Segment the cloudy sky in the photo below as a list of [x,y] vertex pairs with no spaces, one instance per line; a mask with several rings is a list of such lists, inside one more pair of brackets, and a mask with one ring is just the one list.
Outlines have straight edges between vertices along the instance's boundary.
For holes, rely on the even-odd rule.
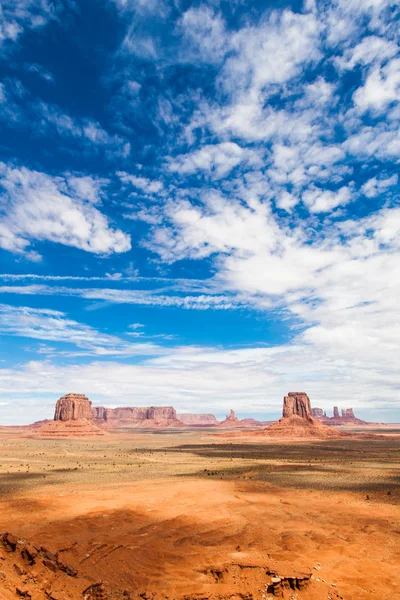
[[400,422],[400,208],[399,204],[400,98],[399,8],[397,0],[271,1],[240,0],[197,2],[178,0],[5,0],[0,11],[0,294],[0,423],[25,423],[52,416],[55,400],[67,391],[85,392],[95,404],[116,405],[172,404],[180,411],[225,413],[233,407],[240,416],[279,417],[283,394],[291,390],[307,391],[314,407],[353,406],[361,418]]

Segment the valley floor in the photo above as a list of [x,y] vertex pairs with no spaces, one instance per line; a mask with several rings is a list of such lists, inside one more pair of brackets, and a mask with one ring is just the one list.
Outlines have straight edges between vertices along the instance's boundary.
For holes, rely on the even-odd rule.
[[[86,598],[144,598],[157,600],[228,599],[263,600],[274,597],[271,582],[274,575],[281,577],[283,598],[305,600],[400,600],[400,438],[359,438],[304,443],[263,443],[225,439],[203,430],[193,432],[112,434],[102,440],[41,440],[25,435],[4,434],[0,435],[0,532],[10,532],[43,550],[32,566],[26,555],[0,545],[0,599],[22,598],[65,600],[83,599],[83,592],[92,584],[103,582],[104,590]],[[49,562],[69,565],[79,576],[70,576],[62,569],[45,566],[45,550],[56,557]]]

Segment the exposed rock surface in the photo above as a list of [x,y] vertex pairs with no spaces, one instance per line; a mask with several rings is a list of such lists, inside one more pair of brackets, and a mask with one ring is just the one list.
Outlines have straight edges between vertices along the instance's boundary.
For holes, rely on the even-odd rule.
[[247,418],[240,421],[236,416],[234,410],[231,409],[229,415],[226,416],[225,420],[217,425],[220,428],[251,428],[262,427],[264,424],[251,418]]
[[214,414],[197,414],[185,413],[181,413],[177,415],[178,419],[187,425],[196,426],[215,426],[219,423]]
[[73,566],[64,562],[59,554],[39,544],[33,543],[7,532],[0,535],[0,566],[1,570],[0,583],[0,598],[5,600],[17,598],[25,598],[35,600],[68,600],[82,597],[83,590],[88,587],[88,581],[80,576]]
[[326,414],[321,408],[315,407],[316,408],[312,408],[311,413],[312,411],[312,416],[319,419],[327,415]]
[[311,407],[310,400],[306,393],[302,392],[289,392],[287,396],[284,397],[283,410],[283,417],[290,417],[293,415],[297,415],[303,418],[308,419],[312,417],[311,412]]
[[102,427],[109,428],[127,428],[140,427],[145,428],[184,427],[184,423],[178,419],[175,409],[171,406],[158,407],[152,406],[150,407],[121,407],[113,409],[102,407],[93,407],[91,413],[96,424]]
[[75,419],[77,420],[61,421],[50,421],[38,429],[36,433],[43,438],[88,438],[97,437],[105,435],[105,431],[93,423],[92,419]]
[[56,404],[54,420],[57,421],[66,421],[82,419],[92,419],[91,404],[90,400],[83,394],[69,393],[58,400]]
[[92,418],[91,402],[85,395],[81,394],[70,393],[60,398],[56,403],[55,416],[54,421],[47,421],[34,432],[39,436],[45,438],[66,438],[77,437],[82,438],[103,436],[105,432],[93,423]]
[[265,429],[262,433],[262,435],[285,438],[318,438],[323,439],[334,438],[338,438],[341,434],[335,430],[323,424],[312,416],[311,411],[311,406],[309,397],[303,392],[290,392],[284,397],[283,408],[283,417]]
[[327,425],[336,426],[368,425],[367,422],[355,417],[353,408],[341,409],[341,416],[339,413],[339,409],[336,405],[333,409],[333,417],[328,417],[322,409],[318,408],[313,409],[313,415],[319,420],[323,423]]

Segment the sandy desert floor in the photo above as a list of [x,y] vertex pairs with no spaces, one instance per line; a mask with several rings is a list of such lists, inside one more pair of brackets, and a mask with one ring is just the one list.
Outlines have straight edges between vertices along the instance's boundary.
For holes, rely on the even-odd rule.
[[[110,434],[104,440],[43,440],[11,433],[0,433],[0,532],[11,532],[43,550],[31,566],[28,554],[0,550],[0,599],[5,600],[24,597],[41,600],[144,598],[158,600],[226,599],[245,600],[275,598],[271,584],[274,574],[282,579],[283,592],[275,591],[285,599],[324,600],[400,600],[400,437],[386,437],[331,440],[322,442],[283,443],[221,438],[208,430],[175,432]],[[77,578],[50,566],[55,556],[78,572]],[[101,581],[105,587],[85,596],[84,589]]]

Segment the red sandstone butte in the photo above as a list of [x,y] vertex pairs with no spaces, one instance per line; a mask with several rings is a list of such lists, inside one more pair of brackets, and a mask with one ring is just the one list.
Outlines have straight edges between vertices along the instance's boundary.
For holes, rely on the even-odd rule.
[[316,419],[312,417],[310,400],[306,393],[302,392],[290,392],[284,397],[283,408],[283,417],[262,431],[262,435],[285,438],[317,438],[324,439],[341,437],[341,434],[334,429],[323,424]]

